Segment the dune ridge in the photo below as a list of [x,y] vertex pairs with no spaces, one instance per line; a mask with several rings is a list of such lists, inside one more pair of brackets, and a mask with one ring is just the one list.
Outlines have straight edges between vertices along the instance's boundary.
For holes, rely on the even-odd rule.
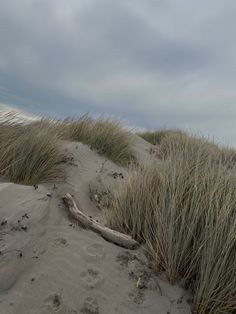
[[[52,313],[131,313],[190,313],[187,301],[189,294],[179,287],[169,285],[166,281],[156,277],[150,269],[142,249],[134,251],[129,251],[110,243],[91,231],[82,229],[68,214],[60,197],[66,192],[70,192],[80,203],[86,214],[104,223],[104,217],[101,211],[97,206],[95,193],[102,184],[115,185],[120,178],[115,179],[113,174],[122,172],[126,176],[126,170],[92,151],[84,144],[73,142],[66,142],[62,148],[70,157],[67,162],[63,164],[66,172],[66,178],[64,182],[39,185],[35,187],[18,185],[4,182],[0,183],[0,212],[1,222],[7,222],[1,226],[0,237],[1,254],[0,259],[0,314],[20,314],[27,313],[31,314]],[[135,137],[135,145],[140,161],[150,158],[148,149],[150,145]]]

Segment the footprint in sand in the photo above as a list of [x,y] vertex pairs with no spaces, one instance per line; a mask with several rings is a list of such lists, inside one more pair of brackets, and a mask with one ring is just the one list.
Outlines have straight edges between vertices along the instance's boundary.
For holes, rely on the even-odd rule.
[[84,302],[83,305],[83,306],[80,311],[81,313],[88,314],[99,314],[99,308],[98,303],[96,299],[96,298],[91,297],[87,297]]
[[92,289],[98,286],[103,282],[104,278],[102,274],[97,270],[95,269],[90,268],[80,274],[82,275],[81,276],[83,283],[84,286],[89,289]]
[[134,260],[135,258],[135,254],[134,256],[131,252],[127,251],[120,251],[122,252],[118,253],[116,260],[121,266],[125,266],[127,267],[130,261]]
[[103,245],[96,243],[93,244],[86,247],[85,248],[85,252],[87,253],[86,258],[89,260],[96,261],[101,259],[104,255],[104,249]]
[[143,290],[138,289],[134,289],[128,294],[132,301],[137,304],[140,305],[145,301],[145,294]]
[[60,309],[62,301],[61,295],[59,294],[51,294],[53,295],[49,295],[45,300],[44,305],[44,310],[48,312],[49,313],[56,312]]
[[64,238],[58,238],[54,240],[54,245],[57,247],[67,247],[68,245],[68,241]]

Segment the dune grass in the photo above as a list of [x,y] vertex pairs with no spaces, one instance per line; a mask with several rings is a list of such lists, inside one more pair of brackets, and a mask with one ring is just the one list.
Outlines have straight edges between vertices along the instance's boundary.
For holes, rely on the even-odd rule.
[[138,167],[131,173],[126,182],[114,193],[111,206],[107,212],[108,224],[113,228],[130,234],[139,241],[145,244],[154,269],[159,272],[163,272],[171,283],[181,281],[183,286],[191,289],[194,295],[193,304],[193,313],[203,314],[236,313],[236,177],[235,150],[222,149],[202,138],[196,138],[174,131],[163,138],[159,144],[158,155],[162,162],[155,162],[146,167]]
[[161,140],[165,138],[166,136],[171,135],[177,134],[178,135],[185,135],[186,133],[179,129],[158,129],[160,130],[152,131],[144,131],[137,134],[148,142],[154,145],[157,145],[161,143]]
[[0,124],[0,172],[11,181],[16,183],[29,184],[27,185],[45,182],[49,182],[57,179],[61,177],[62,173],[58,166],[63,157],[59,148],[59,137],[51,132],[51,129],[43,121],[26,125],[15,121],[14,116],[8,115]]
[[104,155],[108,158],[116,163],[121,165],[125,165],[135,158],[134,157],[131,146],[131,140],[129,135],[123,128],[120,122],[113,119],[107,118],[103,118],[93,119],[87,115],[85,115],[80,118],[76,119],[67,119],[61,124],[62,133],[65,138],[70,140],[82,142],[90,147],[90,148],[96,150],[100,154]]
[[62,140],[69,140],[81,142],[88,145],[92,149],[121,165],[125,165],[134,158],[131,147],[131,141],[129,136],[119,122],[111,119],[93,119],[87,115],[77,119],[67,119],[63,121],[57,120],[52,120],[45,118],[27,123],[20,121],[16,115],[12,113],[8,113],[0,116],[0,173],[3,174],[13,182],[28,184],[33,184],[55,180],[61,176],[60,167],[57,166],[63,158],[59,145]]

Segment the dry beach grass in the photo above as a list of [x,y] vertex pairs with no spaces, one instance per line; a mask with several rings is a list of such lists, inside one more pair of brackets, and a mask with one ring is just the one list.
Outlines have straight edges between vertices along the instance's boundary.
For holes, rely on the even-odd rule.
[[114,196],[112,205],[107,215],[110,226],[121,231],[128,233],[141,242],[145,244],[154,267],[156,271],[165,273],[170,282],[174,283],[180,280],[185,287],[191,288],[194,294],[193,313],[236,313],[236,191],[236,151],[228,149],[221,149],[202,138],[196,138],[180,132],[169,132],[165,134],[161,133],[158,149],[158,157],[164,162],[160,163],[154,162],[146,167],[139,167],[131,174],[126,183]]
[[42,182],[47,182],[60,178],[61,172],[58,167],[58,163],[62,160],[62,155],[59,148],[59,137],[51,132],[49,125],[42,122],[29,124],[25,125],[14,120],[14,115],[8,115],[4,121],[0,125],[0,172],[3,174],[13,182],[27,184],[36,184]]
[[61,177],[62,173],[58,165],[63,159],[60,149],[60,141],[65,140],[83,142],[93,149],[119,164],[124,165],[133,159],[133,153],[131,147],[131,141],[128,133],[124,130],[119,122],[111,119],[93,119],[87,115],[77,119],[67,119],[63,121],[46,119],[45,118],[25,124],[19,121],[16,115],[12,113],[2,114],[0,121],[0,172],[4,174],[14,182],[28,184],[33,184],[51,181]]
[[80,118],[76,119],[67,119],[61,123],[61,129],[64,137],[69,140],[82,142],[87,145],[92,149],[96,150],[99,154],[103,154],[111,160],[120,165],[125,165],[133,159],[133,153],[131,147],[132,142],[130,137],[128,133],[124,130],[120,122],[113,119],[103,118],[93,119],[87,115],[85,115]]
[[174,134],[185,134],[182,130],[178,129],[158,129],[160,130],[152,131],[147,131],[138,133],[138,135],[148,142],[154,145],[156,145],[160,144],[161,140],[168,135],[168,136]]

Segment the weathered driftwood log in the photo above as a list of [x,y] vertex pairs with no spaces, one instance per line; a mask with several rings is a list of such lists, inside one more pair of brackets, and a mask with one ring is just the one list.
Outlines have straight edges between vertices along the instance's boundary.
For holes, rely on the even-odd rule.
[[118,232],[102,225],[82,212],[77,206],[71,194],[67,193],[63,198],[64,203],[66,204],[68,209],[71,214],[84,228],[88,228],[99,234],[105,239],[118,245],[129,249],[133,249],[137,247],[139,245],[138,242],[133,239],[128,235]]

